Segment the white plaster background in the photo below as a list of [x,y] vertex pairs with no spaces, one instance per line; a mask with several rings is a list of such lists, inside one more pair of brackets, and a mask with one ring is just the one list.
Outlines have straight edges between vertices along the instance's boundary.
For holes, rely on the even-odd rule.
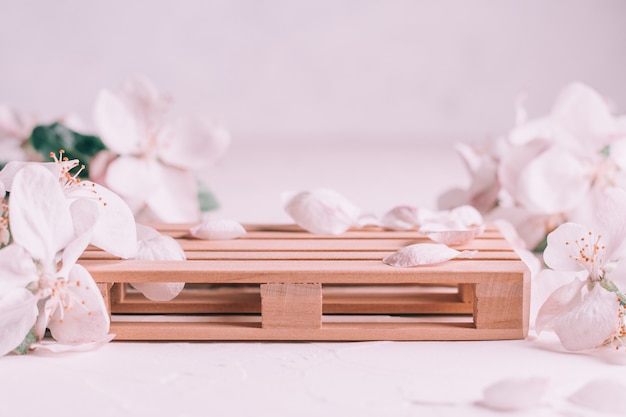
[[143,73],[176,99],[174,110],[181,113],[203,111],[226,124],[239,142],[280,138],[290,140],[355,138],[417,140],[475,138],[502,133],[513,124],[513,100],[520,91],[527,91],[532,116],[546,112],[560,89],[570,81],[583,80],[614,101],[623,113],[626,106],[626,2],[619,0],[393,0],[385,1],[363,0],[191,0],[163,1],[120,0],[98,1],[68,0],[0,0],[0,102],[36,112],[44,118],[77,111],[89,124],[93,101],[99,88],[116,86],[128,74]]

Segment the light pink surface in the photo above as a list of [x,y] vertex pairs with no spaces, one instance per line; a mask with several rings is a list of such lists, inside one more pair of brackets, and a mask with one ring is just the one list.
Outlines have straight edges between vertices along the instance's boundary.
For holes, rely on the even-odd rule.
[[[475,404],[482,399],[482,390],[501,379],[538,377],[547,379],[549,384],[542,407],[532,410],[532,416],[552,416],[557,411],[579,414],[585,411],[567,402],[566,398],[591,380],[605,378],[625,382],[626,354],[607,348],[588,355],[563,352],[557,338],[547,332],[538,339],[531,330],[530,338],[522,341],[448,342],[274,343],[141,343],[112,342],[95,351],[54,354],[40,351],[23,357],[11,355],[0,358],[0,415],[131,416],[195,416],[218,415],[243,416],[376,416],[383,415],[422,416],[492,416],[498,414]],[[440,191],[451,185],[462,185],[465,178],[459,161],[450,149],[413,146],[382,148],[361,143],[353,146],[304,149],[297,146],[275,145],[275,151],[235,147],[229,158],[212,171],[212,184],[223,202],[222,215],[244,221],[265,222],[288,221],[280,207],[279,193],[286,189],[304,189],[324,183],[334,185],[361,207],[378,213],[402,202],[428,206]]]

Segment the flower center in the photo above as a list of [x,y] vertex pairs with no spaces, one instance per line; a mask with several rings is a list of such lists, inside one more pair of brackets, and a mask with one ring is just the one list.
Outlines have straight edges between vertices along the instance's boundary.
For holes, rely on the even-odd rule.
[[604,272],[602,268],[605,260],[604,257],[606,249],[605,245],[600,243],[602,236],[601,234],[595,235],[591,231],[587,233],[588,234],[577,239],[572,243],[566,240],[565,245],[572,247],[572,252],[568,257],[573,260],[588,271],[590,273],[592,281],[598,281],[603,278]]
[[58,310],[59,314],[59,321],[62,323],[64,319],[64,312],[70,310],[77,305],[83,308],[88,315],[92,313],[87,309],[85,300],[80,298],[73,289],[81,286],[81,281],[71,282],[63,277],[57,277],[45,275],[40,278],[40,296],[42,299],[47,298],[44,309],[44,313],[49,321]]
[[[73,173],[71,171],[80,164],[78,160],[70,160],[64,156],[65,150],[61,149],[58,156],[51,151],[50,156],[60,167],[59,174],[59,179],[63,192],[67,194],[71,191],[82,188],[89,190],[89,184],[84,183],[79,177],[80,173],[86,168],[84,164],[81,164],[79,170]],[[91,182],[91,188],[90,192],[94,195],[92,197],[96,199],[106,207],[107,204],[95,189],[95,184]]]

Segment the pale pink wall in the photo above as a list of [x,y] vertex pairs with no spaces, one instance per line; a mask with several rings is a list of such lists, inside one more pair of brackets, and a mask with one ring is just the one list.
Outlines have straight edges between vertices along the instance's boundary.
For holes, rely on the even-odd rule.
[[127,74],[142,72],[177,99],[175,109],[180,112],[203,110],[225,122],[239,140],[266,137],[306,138],[367,137],[373,138],[482,136],[501,133],[512,125],[514,96],[526,89],[532,114],[545,112],[561,87],[573,80],[585,81],[614,100],[623,113],[626,107],[626,0],[431,0],[427,1],[397,0],[271,0],[188,0],[168,1],[0,0],[0,101],[49,117],[75,110],[89,122],[91,104],[100,86],[114,87]]

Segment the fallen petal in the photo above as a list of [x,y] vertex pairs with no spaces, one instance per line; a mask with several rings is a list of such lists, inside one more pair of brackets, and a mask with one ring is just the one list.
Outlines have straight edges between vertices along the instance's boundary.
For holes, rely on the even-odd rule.
[[482,225],[483,223],[483,217],[477,209],[472,206],[468,205],[462,205],[451,210],[450,213],[451,217],[458,219],[464,226],[470,228]]
[[433,241],[447,245],[453,246],[466,244],[482,234],[485,228],[484,225],[472,229],[464,230],[429,231],[420,229],[420,232],[423,233]]
[[[153,228],[143,225],[137,224],[137,234],[138,238],[137,249],[137,255],[132,259],[145,260],[161,260],[182,261],[186,259],[185,253],[178,242],[173,238],[169,236],[161,234]],[[161,282],[157,283],[145,282],[137,283],[131,283],[131,285],[143,294],[147,298],[153,301],[169,301],[176,297],[183,290],[185,282]]]
[[106,334],[99,340],[76,344],[70,344],[60,343],[56,341],[51,341],[47,340],[38,342],[31,344],[30,348],[37,350],[45,350],[56,353],[71,352],[81,352],[94,350],[100,347],[114,339],[115,334]]
[[437,244],[421,243],[407,246],[399,250],[393,254],[383,259],[383,262],[388,265],[398,267],[410,267],[414,266],[435,264],[445,262],[455,258],[472,258],[478,251],[459,251],[451,248],[443,244]]
[[626,398],[626,387],[620,383],[612,380],[604,379],[598,379],[590,382],[585,385],[568,398],[569,401],[577,405],[594,410],[603,412],[614,413],[617,415],[626,415],[626,403],[623,398]]
[[483,399],[480,404],[485,407],[495,410],[502,411],[508,411],[525,410],[539,405],[548,388],[548,380],[544,378],[539,378],[535,377],[524,379],[507,379],[499,381],[487,387],[483,392]]
[[416,207],[406,205],[404,206],[398,206],[393,208],[382,216],[380,224],[383,228],[402,231],[403,230],[410,230],[419,225],[418,208]]
[[312,233],[321,234],[339,234],[344,232],[351,227],[358,225],[360,210],[348,200],[334,190],[326,189],[315,189],[317,190],[301,192],[290,198],[287,202],[284,207],[286,211],[298,225]]
[[233,220],[225,219],[207,218],[201,223],[189,229],[191,234],[191,235],[199,239],[212,240],[226,240],[235,239],[244,236],[246,232],[245,228],[239,223]]

